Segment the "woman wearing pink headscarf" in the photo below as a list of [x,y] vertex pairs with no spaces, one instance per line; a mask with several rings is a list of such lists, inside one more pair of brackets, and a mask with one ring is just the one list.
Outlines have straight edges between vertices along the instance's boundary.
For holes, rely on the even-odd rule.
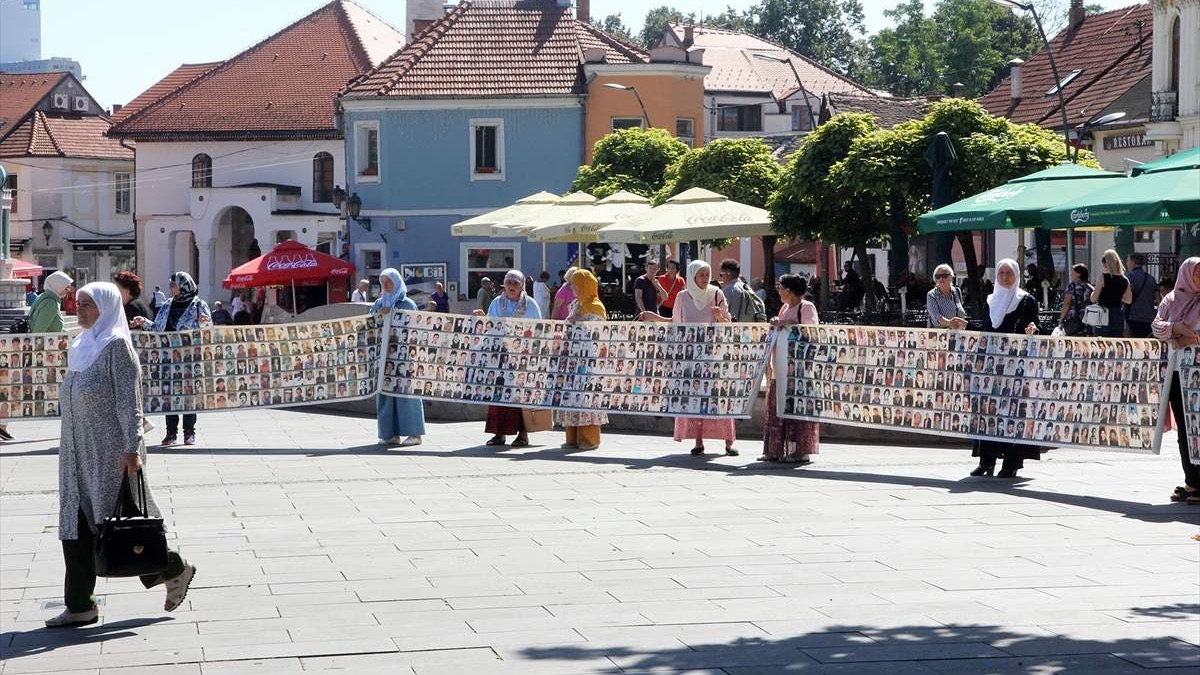
[[[1200,344],[1200,336],[1197,332],[1200,328],[1200,257],[1192,257],[1185,260],[1180,266],[1173,291],[1166,295],[1159,306],[1156,318],[1152,324],[1153,335],[1177,348]],[[1188,436],[1185,421],[1181,378],[1177,370],[1172,374],[1169,392],[1171,410],[1178,427],[1178,443],[1186,485],[1176,487],[1171,497],[1171,501],[1185,501],[1190,504],[1200,505],[1200,466],[1192,464],[1188,450]]]

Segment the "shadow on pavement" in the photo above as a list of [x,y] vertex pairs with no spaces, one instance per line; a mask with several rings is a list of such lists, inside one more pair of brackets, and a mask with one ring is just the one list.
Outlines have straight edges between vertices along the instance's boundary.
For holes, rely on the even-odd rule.
[[[1200,651],[1194,631],[1186,628],[1175,632],[1190,635],[1186,643],[1164,630],[1164,637],[1095,640],[1067,637],[1046,632],[1031,633],[990,625],[947,625],[875,626],[864,623],[826,627],[814,632],[775,637],[740,637],[724,642],[690,639],[686,626],[674,626],[678,646],[636,648],[616,645],[610,647],[571,645],[523,648],[518,652],[523,658],[538,661],[602,663],[606,659],[623,672],[652,673],[721,672],[730,674],[793,673],[908,675],[939,673],[971,674],[1052,673],[1059,675],[1096,675],[1141,672],[1167,674],[1196,673],[1200,665]],[[1185,620],[1197,621],[1199,606],[1181,606],[1191,609]]]
[[61,647],[72,647],[83,644],[111,641],[139,636],[135,629],[174,620],[170,617],[153,617],[155,618],[134,619],[75,628],[43,628],[22,632],[0,632],[0,662],[10,659],[32,656],[51,652]]

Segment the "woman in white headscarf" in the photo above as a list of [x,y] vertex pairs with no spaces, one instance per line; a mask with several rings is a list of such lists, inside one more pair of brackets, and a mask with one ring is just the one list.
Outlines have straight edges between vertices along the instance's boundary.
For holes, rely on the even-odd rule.
[[[377,404],[377,423],[378,435],[381,444],[408,447],[421,444],[425,429],[422,400],[416,398],[400,397],[378,394],[376,398]],[[369,314],[386,314],[394,310],[416,310],[417,306],[407,295],[407,288],[398,270],[394,268],[387,268],[380,273],[380,280],[382,295],[373,303]]]
[[[121,485],[127,475],[135,485],[138,472],[144,472],[146,504],[140,505],[151,517],[161,517],[144,471],[145,455],[140,368],[125,320],[121,292],[112,282],[99,282],[86,285],[77,294],[78,321],[83,330],[71,341],[68,352],[68,373],[61,386],[61,440],[59,454],[59,531],[66,569],[64,588],[65,611],[45,623],[52,628],[85,625],[97,622],[98,610],[93,592],[96,584],[93,543],[98,524],[115,513],[119,503],[122,509],[129,509],[128,501],[121,500]],[[167,570],[140,578],[146,588],[165,583],[167,594],[164,610],[172,611],[184,600],[196,569],[176,552],[170,551]]]
[[57,271],[47,277],[43,284],[44,290],[37,298],[30,309],[28,321],[31,333],[48,333],[61,332],[65,329],[61,310],[64,296],[73,281],[70,276],[61,271]]
[[[732,320],[724,296],[717,287],[711,285],[711,267],[705,261],[693,260],[687,267],[686,290],[677,296],[672,316],[668,318],[647,310],[641,314],[641,320],[682,323],[724,323]],[[732,447],[736,438],[734,420],[693,417],[676,417],[674,435],[676,442],[694,438],[695,444],[690,453],[694,455],[704,454],[704,438],[719,439],[725,441],[725,455],[736,456],[740,453]]]
[[[1020,268],[1014,259],[1004,259],[997,263],[995,289],[987,298],[988,312],[982,329],[986,332],[1034,335],[1040,332],[1038,324],[1038,306],[1035,298],[1020,288]],[[996,458],[1004,458],[998,477],[1014,479],[1026,459],[1040,459],[1041,449],[1037,446],[1000,441],[976,441],[972,455],[979,458],[979,465],[971,472],[972,476],[993,476]]]
[[[497,318],[514,318],[537,319],[542,318],[538,304],[525,291],[525,275],[519,271],[514,269],[507,272],[504,279],[502,292],[490,303],[486,315]],[[485,443],[489,446],[506,446],[506,436],[516,434],[512,447],[528,447],[529,441],[520,407],[492,405],[488,407],[485,431],[494,435]],[[503,380],[495,384],[497,390],[502,390],[504,385]],[[478,309],[473,312],[476,316],[485,315],[483,311]]]

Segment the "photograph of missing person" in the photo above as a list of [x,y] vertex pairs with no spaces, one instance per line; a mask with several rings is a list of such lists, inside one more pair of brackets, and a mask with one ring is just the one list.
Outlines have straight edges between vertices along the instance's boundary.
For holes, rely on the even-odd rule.
[[1192,346],[1179,351],[1178,373],[1183,401],[1184,420],[1175,420],[1175,424],[1183,426],[1186,431],[1189,457],[1192,464],[1200,465],[1200,347]]
[[771,328],[765,324],[731,324],[705,325],[592,322],[573,324],[562,321],[457,317],[421,312],[400,312],[388,340],[382,392],[396,395],[477,403],[650,415],[679,414],[719,417],[749,417],[772,341]]
[[375,394],[380,360],[378,351],[382,336],[382,322],[373,316],[308,323],[236,327],[229,326],[211,327],[183,333],[137,332],[133,335],[143,370],[143,402],[146,413],[206,412],[240,408],[296,405],[365,397]]
[[1166,364],[1161,342],[1150,340],[1100,340],[851,326],[794,326],[786,333],[785,398],[780,402],[783,416],[973,438],[1003,437],[1040,445],[1151,451]]
[[0,336],[0,419],[21,418],[58,417],[59,386],[67,376],[67,352],[69,337],[65,334],[14,334]]

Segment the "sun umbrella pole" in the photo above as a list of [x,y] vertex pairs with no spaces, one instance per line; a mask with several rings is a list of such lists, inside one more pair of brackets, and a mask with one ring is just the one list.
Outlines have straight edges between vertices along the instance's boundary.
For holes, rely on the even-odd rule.
[[291,299],[292,307],[292,313],[293,319],[297,314],[296,310],[298,306],[296,292],[294,276],[291,280],[291,289],[292,295]]
[[544,241],[541,246],[542,270],[547,270],[547,253],[546,244]]

